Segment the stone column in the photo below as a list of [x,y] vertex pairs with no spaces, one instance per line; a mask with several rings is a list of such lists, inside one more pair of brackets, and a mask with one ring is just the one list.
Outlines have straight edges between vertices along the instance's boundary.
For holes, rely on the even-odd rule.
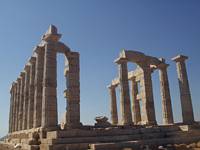
[[130,97],[129,88],[128,77],[127,60],[123,58],[118,58],[120,59],[116,60],[116,63],[119,64],[119,72],[120,86],[120,90],[121,94],[120,99],[121,106],[122,120],[122,124],[125,125],[131,125],[132,123],[131,107],[130,104]]
[[30,74],[30,66],[28,63],[25,67],[24,72],[25,70],[25,79],[24,94],[24,98],[23,113],[23,120],[22,129],[25,130],[27,129],[27,124],[28,112],[28,108],[29,94],[29,90]]
[[183,123],[188,124],[192,124],[194,121],[193,109],[192,104],[191,96],[190,91],[188,79],[186,68],[185,60],[189,58],[187,56],[179,55],[171,59],[176,62],[178,77],[180,91],[180,95],[182,110]]
[[9,128],[8,133],[11,133],[12,131],[12,123],[13,109],[14,95],[14,83],[12,83],[12,85],[10,89],[10,105],[9,118]]
[[118,116],[117,109],[116,94],[116,89],[115,91],[116,87],[117,86],[110,85],[108,86],[109,90],[111,102],[111,103],[110,107],[111,105],[110,111],[111,109],[111,120],[113,125],[117,125],[118,123]]
[[144,121],[149,125],[153,125],[157,124],[156,121],[155,111],[154,104],[153,93],[152,82],[151,75],[152,71],[149,64],[147,63],[149,62],[145,63],[145,62],[149,60],[145,60],[143,63],[142,65],[141,63],[141,67],[143,70],[143,82],[142,80],[143,87],[143,91],[144,93],[143,97],[142,110],[143,114],[142,112],[143,117],[142,115],[143,121]]
[[20,77],[21,77],[21,81],[20,94],[19,110],[19,119],[18,130],[22,130],[23,118],[23,112],[24,98],[24,91],[25,77],[25,72],[21,72]]
[[33,128],[33,119],[34,115],[33,117],[34,113],[34,88],[35,72],[35,67],[36,59],[35,57],[31,57],[29,63],[30,61],[30,76],[29,87],[28,91],[29,89],[29,94],[28,109],[28,113],[27,124],[27,128],[29,129]]
[[79,53],[75,52],[71,52],[66,56],[68,60],[68,69],[65,73],[66,78],[67,82],[67,89],[64,93],[66,98],[67,98],[67,107],[66,111],[67,111],[66,119],[66,123],[65,128],[76,128],[80,126],[81,125],[80,120],[80,77],[79,58]]
[[134,76],[131,80],[132,84],[131,92],[132,96],[132,117],[136,125],[137,124],[140,122],[141,122],[141,116],[140,107],[139,100],[137,98],[138,90],[137,83],[135,79],[135,78]]
[[57,125],[58,120],[57,119],[57,90],[56,92],[57,84],[57,77],[56,73],[57,69],[56,70],[57,65],[56,58],[56,54],[55,43],[51,42],[50,42],[45,45],[44,68],[43,81],[43,87],[42,106],[42,127],[48,129],[52,129],[56,127]]
[[39,127],[41,126],[42,116],[42,92],[43,84],[42,86],[43,80],[44,64],[44,48],[38,47],[35,50],[36,55],[37,53],[36,60],[36,65],[35,80],[34,84],[35,88],[34,101],[34,117],[33,121],[34,119],[33,126],[34,128]]
[[21,78],[19,78],[21,77],[17,78],[17,93],[16,106],[16,112],[15,125],[15,131],[16,131],[20,130],[18,129],[19,121],[19,110],[20,96],[20,92],[21,82]]
[[[159,68],[160,85],[161,89],[162,104],[163,120],[163,124],[172,124],[174,123],[173,118],[173,114],[172,110],[171,99],[169,85],[168,79],[167,68],[170,65],[163,63],[161,64],[160,64],[158,68]],[[164,61],[165,62],[163,58],[162,61]]]
[[16,121],[15,123],[16,119],[16,107],[17,93],[17,80],[14,84],[14,97],[13,102],[14,100],[13,105],[13,110],[12,123],[13,123],[12,126],[12,132],[16,131],[15,124],[16,126]]

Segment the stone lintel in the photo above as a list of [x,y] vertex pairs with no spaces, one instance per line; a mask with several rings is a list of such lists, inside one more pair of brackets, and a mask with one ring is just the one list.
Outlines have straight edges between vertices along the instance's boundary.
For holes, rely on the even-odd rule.
[[[142,69],[141,68],[137,68],[133,71],[128,72],[128,80],[132,80],[133,79],[137,76],[142,72]],[[119,84],[119,78],[117,77],[113,79],[111,83],[112,86],[118,86]]]
[[172,58],[173,61],[178,62],[184,61],[189,58],[188,57],[188,56],[181,55],[177,55],[177,56]]

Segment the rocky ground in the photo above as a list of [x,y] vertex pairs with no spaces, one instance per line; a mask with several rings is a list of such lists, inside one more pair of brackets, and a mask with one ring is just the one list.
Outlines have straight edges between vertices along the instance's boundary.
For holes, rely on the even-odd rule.
[[0,143],[0,150],[14,150],[11,146],[4,144]]
[[[192,143],[188,145],[184,144],[175,144],[173,145],[169,144],[165,146],[161,146],[157,147],[158,146],[154,147],[156,146],[145,146],[141,147],[141,149],[139,150],[200,150],[200,141],[196,143]],[[12,147],[6,144],[0,143],[0,150],[23,150],[21,149],[15,149]],[[135,149],[126,148],[124,149],[122,150],[133,150]]]

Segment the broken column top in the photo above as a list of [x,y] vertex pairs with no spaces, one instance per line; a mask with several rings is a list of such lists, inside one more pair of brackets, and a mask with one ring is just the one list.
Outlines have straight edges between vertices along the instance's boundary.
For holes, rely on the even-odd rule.
[[47,41],[48,43],[48,41],[52,42],[56,42],[59,41],[60,37],[61,39],[61,34],[59,34],[57,33],[57,29],[54,25],[50,25],[46,33],[43,35],[42,40]]
[[187,58],[188,60],[188,56],[181,55],[177,55],[177,56],[172,58],[172,60],[176,62],[185,61]]

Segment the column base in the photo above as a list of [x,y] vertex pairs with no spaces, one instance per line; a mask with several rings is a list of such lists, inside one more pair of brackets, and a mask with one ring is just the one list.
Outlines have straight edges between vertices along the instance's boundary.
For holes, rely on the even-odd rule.
[[67,129],[77,129],[82,127],[84,125],[80,122],[79,124],[67,123],[64,125],[64,130]]
[[152,126],[157,125],[157,122],[155,121],[149,121],[151,122],[146,122],[145,126],[146,125]]

